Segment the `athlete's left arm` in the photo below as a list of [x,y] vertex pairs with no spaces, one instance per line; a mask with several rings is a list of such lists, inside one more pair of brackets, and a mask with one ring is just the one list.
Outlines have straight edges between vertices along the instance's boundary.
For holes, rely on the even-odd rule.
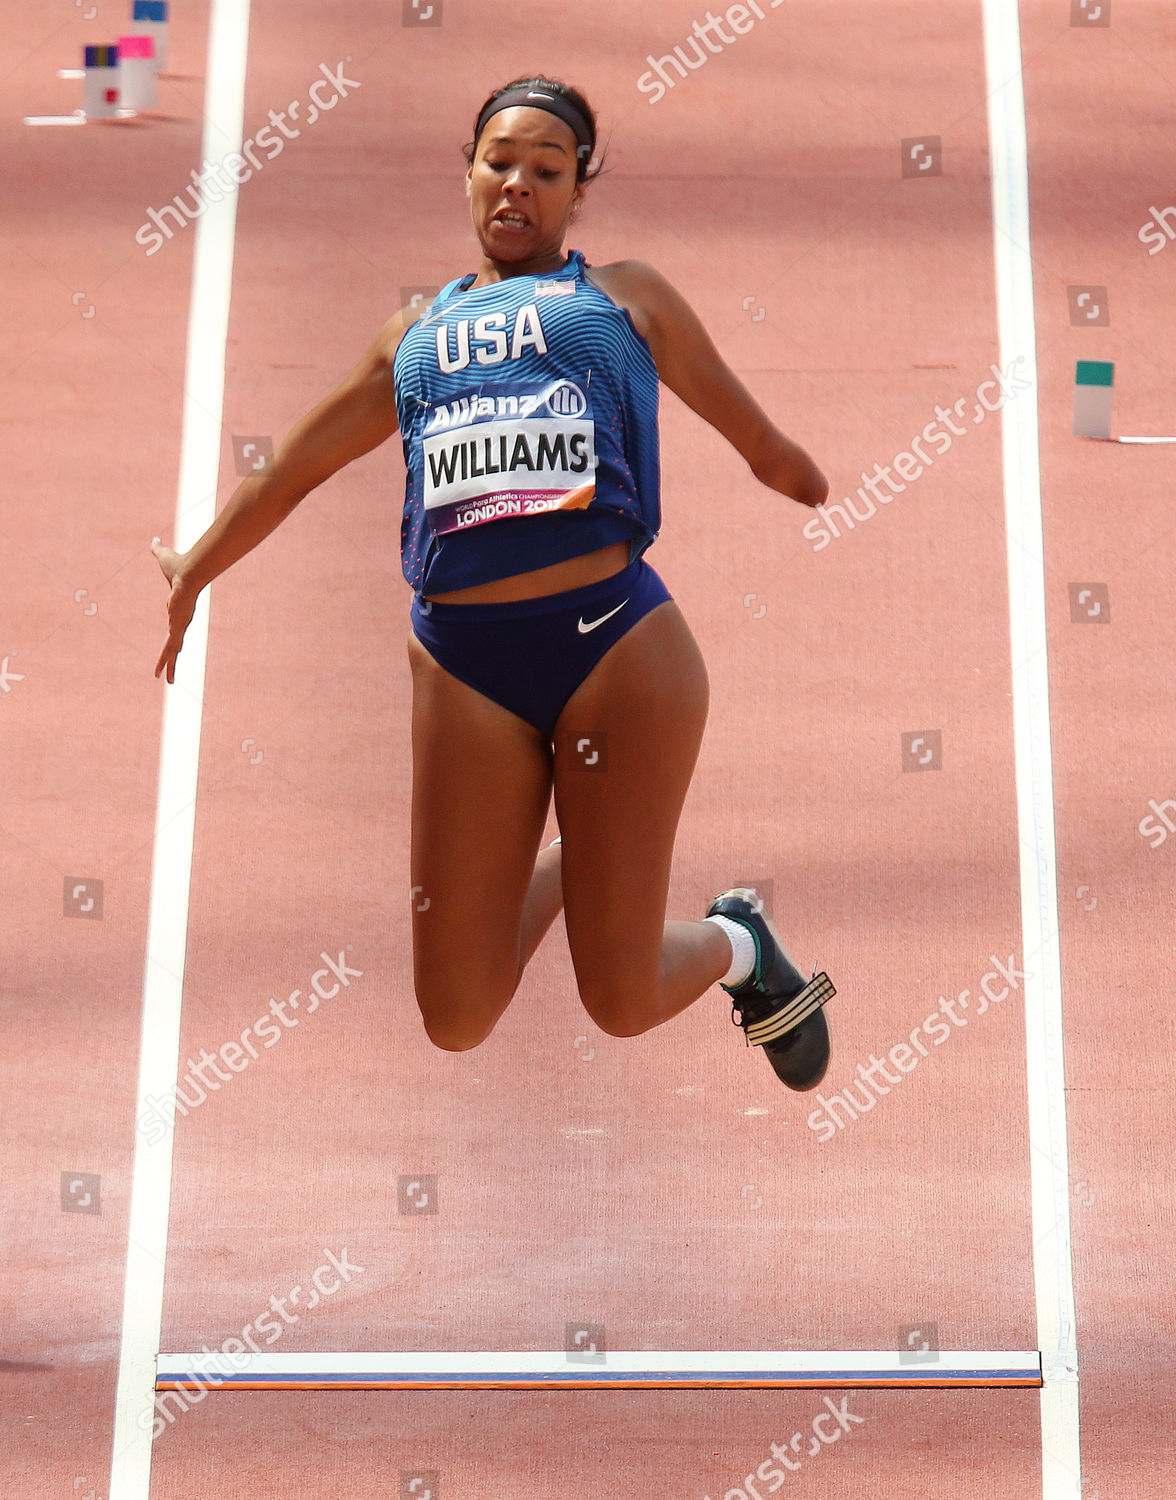
[[624,263],[628,294],[644,308],[648,329],[647,336],[662,382],[738,449],[759,481],[811,508],[828,497],[829,484],[807,451],[779,430],[723,359],[694,310],[663,275],[647,263],[632,260]]

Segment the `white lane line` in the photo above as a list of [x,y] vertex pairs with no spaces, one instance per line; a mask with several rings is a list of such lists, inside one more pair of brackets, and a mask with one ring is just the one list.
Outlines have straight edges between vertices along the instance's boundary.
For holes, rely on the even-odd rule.
[[[1078,1374],[1071,1241],[1051,734],[1049,704],[1044,557],[1036,397],[1008,401],[1001,413],[1009,588],[1016,780],[1021,859],[1021,901],[1025,980],[1032,1226],[1036,1312],[1044,1380],[1041,1396],[1042,1500],[1081,1500]],[[1004,370],[1020,356],[1019,370],[1038,387],[1029,214],[1027,149],[1018,0],[982,0],[987,83],[1000,357]]]
[[[147,1096],[167,1094],[176,1083],[208,622],[207,590],[201,595],[177,663],[175,684],[159,683],[164,696],[159,793],[156,815],[143,996],[136,1122],[147,1108]],[[172,1163],[172,1133],[151,1146],[136,1128],[129,1211],[128,1246],[112,1449],[109,1500],[149,1500],[156,1353],[160,1346]],[[185,551],[215,519],[226,345],[233,262],[236,197],[230,194],[207,204],[195,227],[175,548]],[[212,0],[201,160],[241,149],[250,0]]]

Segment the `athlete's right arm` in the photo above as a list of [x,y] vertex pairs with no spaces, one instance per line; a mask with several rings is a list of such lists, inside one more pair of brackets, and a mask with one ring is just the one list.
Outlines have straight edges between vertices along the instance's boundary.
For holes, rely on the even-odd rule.
[[208,530],[182,555],[155,543],[152,548],[172,589],[168,600],[169,634],[154,672],[157,677],[166,665],[168,682],[173,682],[175,662],[200,591],[269,535],[307,494],[347,464],[387,440],[398,428],[392,369],[394,355],[414,316],[414,310],[401,309],[388,321],[341,384],[294,426],[279,448],[267,473],[248,476],[240,483]]
[[272,471],[244,478],[212,525],[184,556],[179,572],[198,589],[205,586],[264,539],[314,489],[340,469],[385,441],[398,427],[392,375],[393,357],[405,330],[403,310],[389,320],[342,383],[294,426],[274,455]]

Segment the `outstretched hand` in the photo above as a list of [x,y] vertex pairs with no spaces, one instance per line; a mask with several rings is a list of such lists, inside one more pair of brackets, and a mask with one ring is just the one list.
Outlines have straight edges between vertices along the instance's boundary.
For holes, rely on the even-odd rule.
[[188,626],[192,619],[200,590],[185,582],[181,570],[184,556],[161,544],[157,536],[152,543],[152,549],[171,588],[167,601],[168,635],[153,673],[157,678],[166,666],[166,682],[174,684],[175,664]]

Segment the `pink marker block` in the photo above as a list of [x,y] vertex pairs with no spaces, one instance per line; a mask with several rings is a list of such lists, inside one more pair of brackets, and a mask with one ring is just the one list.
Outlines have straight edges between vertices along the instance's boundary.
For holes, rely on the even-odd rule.
[[119,56],[120,60],[127,58],[148,58],[154,61],[155,53],[154,37],[144,34],[123,36],[118,39]]
[[119,37],[118,44],[120,91],[121,102],[124,107],[139,110],[155,109],[157,100],[155,46],[154,38],[146,33]]

